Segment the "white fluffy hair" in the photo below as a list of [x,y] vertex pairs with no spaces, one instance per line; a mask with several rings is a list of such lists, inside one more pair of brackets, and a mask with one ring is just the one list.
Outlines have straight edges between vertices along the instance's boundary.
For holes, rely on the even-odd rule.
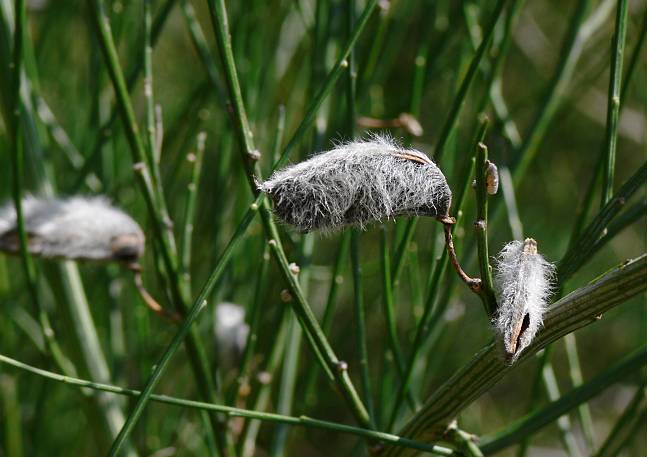
[[315,155],[307,160],[275,172],[268,180],[260,184],[259,188],[273,199],[275,214],[283,221],[303,232],[314,230],[332,230],[348,225],[364,226],[369,223],[404,215],[447,216],[451,202],[451,192],[442,172],[426,155],[416,150],[406,150],[387,137],[374,136],[367,140],[339,144],[335,149]]
[[[57,258],[91,260],[115,260],[133,262],[143,254],[145,239],[142,229],[131,217],[119,209],[111,205],[105,197],[96,197],[42,198],[28,196],[23,199],[22,206],[30,254],[47,258]],[[0,250],[16,254],[19,250],[15,208],[12,202],[0,208]]]
[[525,348],[529,346],[537,332],[542,326],[544,313],[547,308],[552,289],[552,282],[555,270],[554,265],[545,260],[542,255],[537,252],[537,244],[534,239],[528,238],[523,242],[519,241],[512,241],[505,245],[499,254],[495,266],[495,282],[498,294],[498,308],[493,323],[496,330],[502,338],[506,357],[513,363]]
[[245,321],[245,311],[243,307],[234,303],[222,302],[217,305],[215,309],[214,330],[220,362],[228,367],[232,367],[235,361],[240,358],[244,350],[249,332],[249,327]]

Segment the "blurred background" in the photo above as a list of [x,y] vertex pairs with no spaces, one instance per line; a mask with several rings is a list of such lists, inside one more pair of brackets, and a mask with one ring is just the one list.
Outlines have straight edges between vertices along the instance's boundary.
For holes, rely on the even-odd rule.
[[[590,186],[604,145],[611,50],[617,1],[509,0],[438,161],[455,193],[471,160],[480,111],[491,119],[485,141],[491,158],[514,182],[490,199],[490,255],[516,237],[534,237],[547,260],[558,262],[566,252],[581,203],[592,193],[590,219],[599,211],[600,183]],[[168,285],[155,274],[158,259],[145,202],[134,180],[131,156],[120,118],[115,116],[115,96],[92,21],[92,11],[85,2],[29,0],[25,57],[25,191],[34,194],[104,194],[134,217],[150,235],[143,264],[146,288],[169,308]],[[164,136],[159,167],[176,239],[181,240],[186,225],[185,210],[193,167],[187,156],[196,152],[197,133],[206,131],[206,146],[197,195],[190,265],[192,297],[196,296],[252,200],[232,123],[225,108],[227,98],[206,1],[158,0],[152,2],[154,99],[161,109]],[[319,370],[305,339],[299,340],[286,315],[285,281],[267,252],[261,224],[254,220],[196,326],[230,404],[353,424],[347,407]],[[381,0],[352,53],[356,78],[355,115],[386,121],[410,112],[423,128],[420,137],[397,127],[383,131],[433,157],[458,93],[495,8],[495,1]],[[348,39],[349,9],[357,19],[367,2],[296,0],[227,2],[236,65],[264,176],[270,173],[273,151],[289,141]],[[2,365],[0,369],[1,455],[104,455],[110,442],[90,405],[90,393]],[[85,294],[113,384],[140,389],[177,329],[152,313],[139,300],[130,275],[117,265],[78,264],[79,280],[72,289]],[[280,226],[288,258],[301,266],[301,282],[318,317],[322,320],[333,282],[340,286],[325,324],[332,346],[349,367],[356,385],[360,385],[350,256],[342,250],[344,233],[304,236]],[[435,306],[446,306],[442,320],[427,337],[414,376],[412,393],[424,399],[494,337],[480,301],[448,273],[439,281]],[[378,427],[385,429],[398,386],[388,342],[383,307],[381,244],[384,229],[387,248],[394,258],[409,221],[403,218],[367,228],[359,236],[372,394]],[[647,3],[630,0],[623,73],[631,72],[622,106],[616,165],[616,189],[646,161],[647,66],[642,48],[647,24]],[[27,291],[19,257],[0,256],[0,353],[41,368],[58,371],[42,350],[42,336]],[[646,341],[647,309],[643,294],[607,313],[600,321],[575,333],[582,377],[586,381]],[[459,416],[460,427],[477,435],[491,435],[549,399],[538,375],[539,358],[524,362]],[[419,220],[394,292],[399,345],[407,355],[426,299],[428,280],[442,250],[442,233],[434,220]],[[150,402],[133,435],[132,446],[141,455],[208,455],[203,418],[197,411]],[[257,444],[240,455],[361,456],[359,438],[321,430],[263,424],[254,438],[237,418],[231,428]],[[105,1],[124,74],[133,80],[131,95],[140,127],[144,132],[146,107],[143,88],[144,11],[142,2]],[[347,77],[341,77],[319,110],[313,126],[291,154],[292,163],[368,130],[348,120]],[[643,382],[637,372],[589,402],[593,435],[587,437],[578,414],[571,414],[571,429],[581,456],[594,454]],[[75,364],[79,377],[88,378],[73,323],[66,314],[65,275],[50,262],[38,261],[40,293],[62,349]],[[639,217],[601,248],[563,287],[567,294],[615,265],[647,251],[646,222]],[[248,310],[259,306],[258,341],[242,376],[238,370],[248,331],[220,329],[222,321],[241,322],[217,315],[225,301]],[[155,391],[183,398],[198,398],[192,372],[181,348]],[[455,241],[467,271],[476,274],[473,193],[469,190]],[[2,0],[0,54],[3,113],[7,105],[14,8],[12,0]],[[527,456],[567,456],[558,427],[553,423],[531,437]],[[11,169],[6,120],[0,123],[0,201],[11,205]],[[564,341],[556,342],[550,356],[559,389],[565,393],[574,386]],[[646,413],[620,455],[642,456],[647,448]],[[644,188],[629,202],[644,214]],[[404,407],[394,430],[412,414]],[[120,408],[127,412],[133,402],[120,397]],[[499,455],[518,455],[514,446]],[[262,390],[266,402],[256,403]]]

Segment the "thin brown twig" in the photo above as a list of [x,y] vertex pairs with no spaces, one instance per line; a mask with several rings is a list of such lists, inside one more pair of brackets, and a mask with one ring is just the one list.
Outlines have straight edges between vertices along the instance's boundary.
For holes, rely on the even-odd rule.
[[178,313],[171,311],[165,309],[152,297],[143,284],[141,273],[141,266],[137,264],[132,264],[127,266],[133,273],[133,278],[135,286],[140,296],[144,302],[153,312],[162,317],[175,323],[180,323],[182,319]]
[[379,129],[388,128],[401,128],[406,132],[414,136],[419,137],[425,132],[416,117],[409,113],[401,113],[397,118],[389,119],[381,119],[364,116],[357,117],[356,123],[359,127]]
[[444,229],[446,246],[450,261],[452,266],[459,276],[461,280],[467,284],[467,285],[474,293],[479,294],[481,293],[481,286],[482,282],[480,278],[473,278],[466,274],[462,268],[457,258],[453,242],[452,232],[452,228],[456,221],[454,218],[447,216],[438,219],[443,225]]

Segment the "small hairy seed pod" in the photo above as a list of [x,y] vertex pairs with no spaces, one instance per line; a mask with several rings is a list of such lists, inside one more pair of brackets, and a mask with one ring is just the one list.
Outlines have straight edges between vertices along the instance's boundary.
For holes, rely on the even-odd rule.
[[426,155],[418,151],[404,149],[390,139],[376,136],[366,141],[359,141],[343,144],[330,151],[319,154],[303,162],[277,171],[266,181],[260,184],[259,188],[270,196],[274,204],[274,210],[278,218],[304,232],[315,230],[333,230],[348,225],[356,225],[363,227],[369,223],[402,215],[421,215],[446,218],[451,202],[451,193],[443,173]]
[[528,237],[524,242],[518,241],[513,241],[505,245],[499,254],[495,266],[495,283],[498,294],[498,308],[493,323],[495,328],[502,338],[506,357],[510,362],[514,362],[522,351],[531,343],[535,335],[541,326],[544,312],[548,305],[548,300],[551,293],[551,283],[554,273],[554,265],[548,262],[538,253],[536,240]]
[[493,195],[498,192],[499,182],[499,175],[497,166],[493,162],[487,161],[486,176],[486,188],[488,194]]
[[[133,263],[143,254],[145,238],[140,226],[127,214],[110,204],[105,197],[72,197],[64,199],[28,197],[24,198],[22,205],[29,250],[32,255],[48,258],[114,261]],[[0,251],[15,253],[19,252],[19,242],[14,204],[6,204],[0,211]]]

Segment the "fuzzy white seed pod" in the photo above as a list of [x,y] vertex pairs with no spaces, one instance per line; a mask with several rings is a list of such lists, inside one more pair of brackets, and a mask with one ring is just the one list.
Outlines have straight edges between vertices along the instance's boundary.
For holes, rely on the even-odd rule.
[[498,294],[498,308],[493,323],[496,330],[502,338],[506,358],[511,362],[515,361],[523,350],[530,345],[537,331],[541,328],[543,315],[547,307],[552,288],[552,281],[555,270],[554,265],[548,262],[538,253],[536,240],[528,237],[524,242],[518,241],[513,241],[505,245],[499,254],[495,266],[495,283]]
[[[32,255],[48,258],[54,258],[108,261],[112,260],[133,263],[143,254],[145,238],[140,226],[128,215],[112,205],[103,197],[72,197],[64,199],[28,197],[23,198],[22,206],[29,250]],[[15,207],[12,202],[0,208],[0,251],[15,253],[19,252],[19,239],[17,231]]]
[[442,218],[447,216],[451,201],[451,193],[443,173],[426,155],[416,150],[404,149],[389,138],[375,136],[366,141],[358,141],[342,144],[330,151],[316,155],[308,160],[275,172],[268,180],[260,184],[259,188],[270,196],[274,203],[274,210],[278,218],[304,232],[315,230],[333,230],[348,225],[364,226],[370,223],[403,215],[422,215]]
[[487,161],[486,176],[485,174],[486,180],[486,189],[488,194],[493,195],[498,192],[499,184],[499,175],[497,166],[493,162]]
[[214,331],[216,339],[218,355],[221,363],[228,367],[233,367],[236,361],[241,357],[244,350],[249,332],[249,327],[245,321],[245,311],[243,307],[234,303],[222,302],[217,305],[215,311],[215,316]]

